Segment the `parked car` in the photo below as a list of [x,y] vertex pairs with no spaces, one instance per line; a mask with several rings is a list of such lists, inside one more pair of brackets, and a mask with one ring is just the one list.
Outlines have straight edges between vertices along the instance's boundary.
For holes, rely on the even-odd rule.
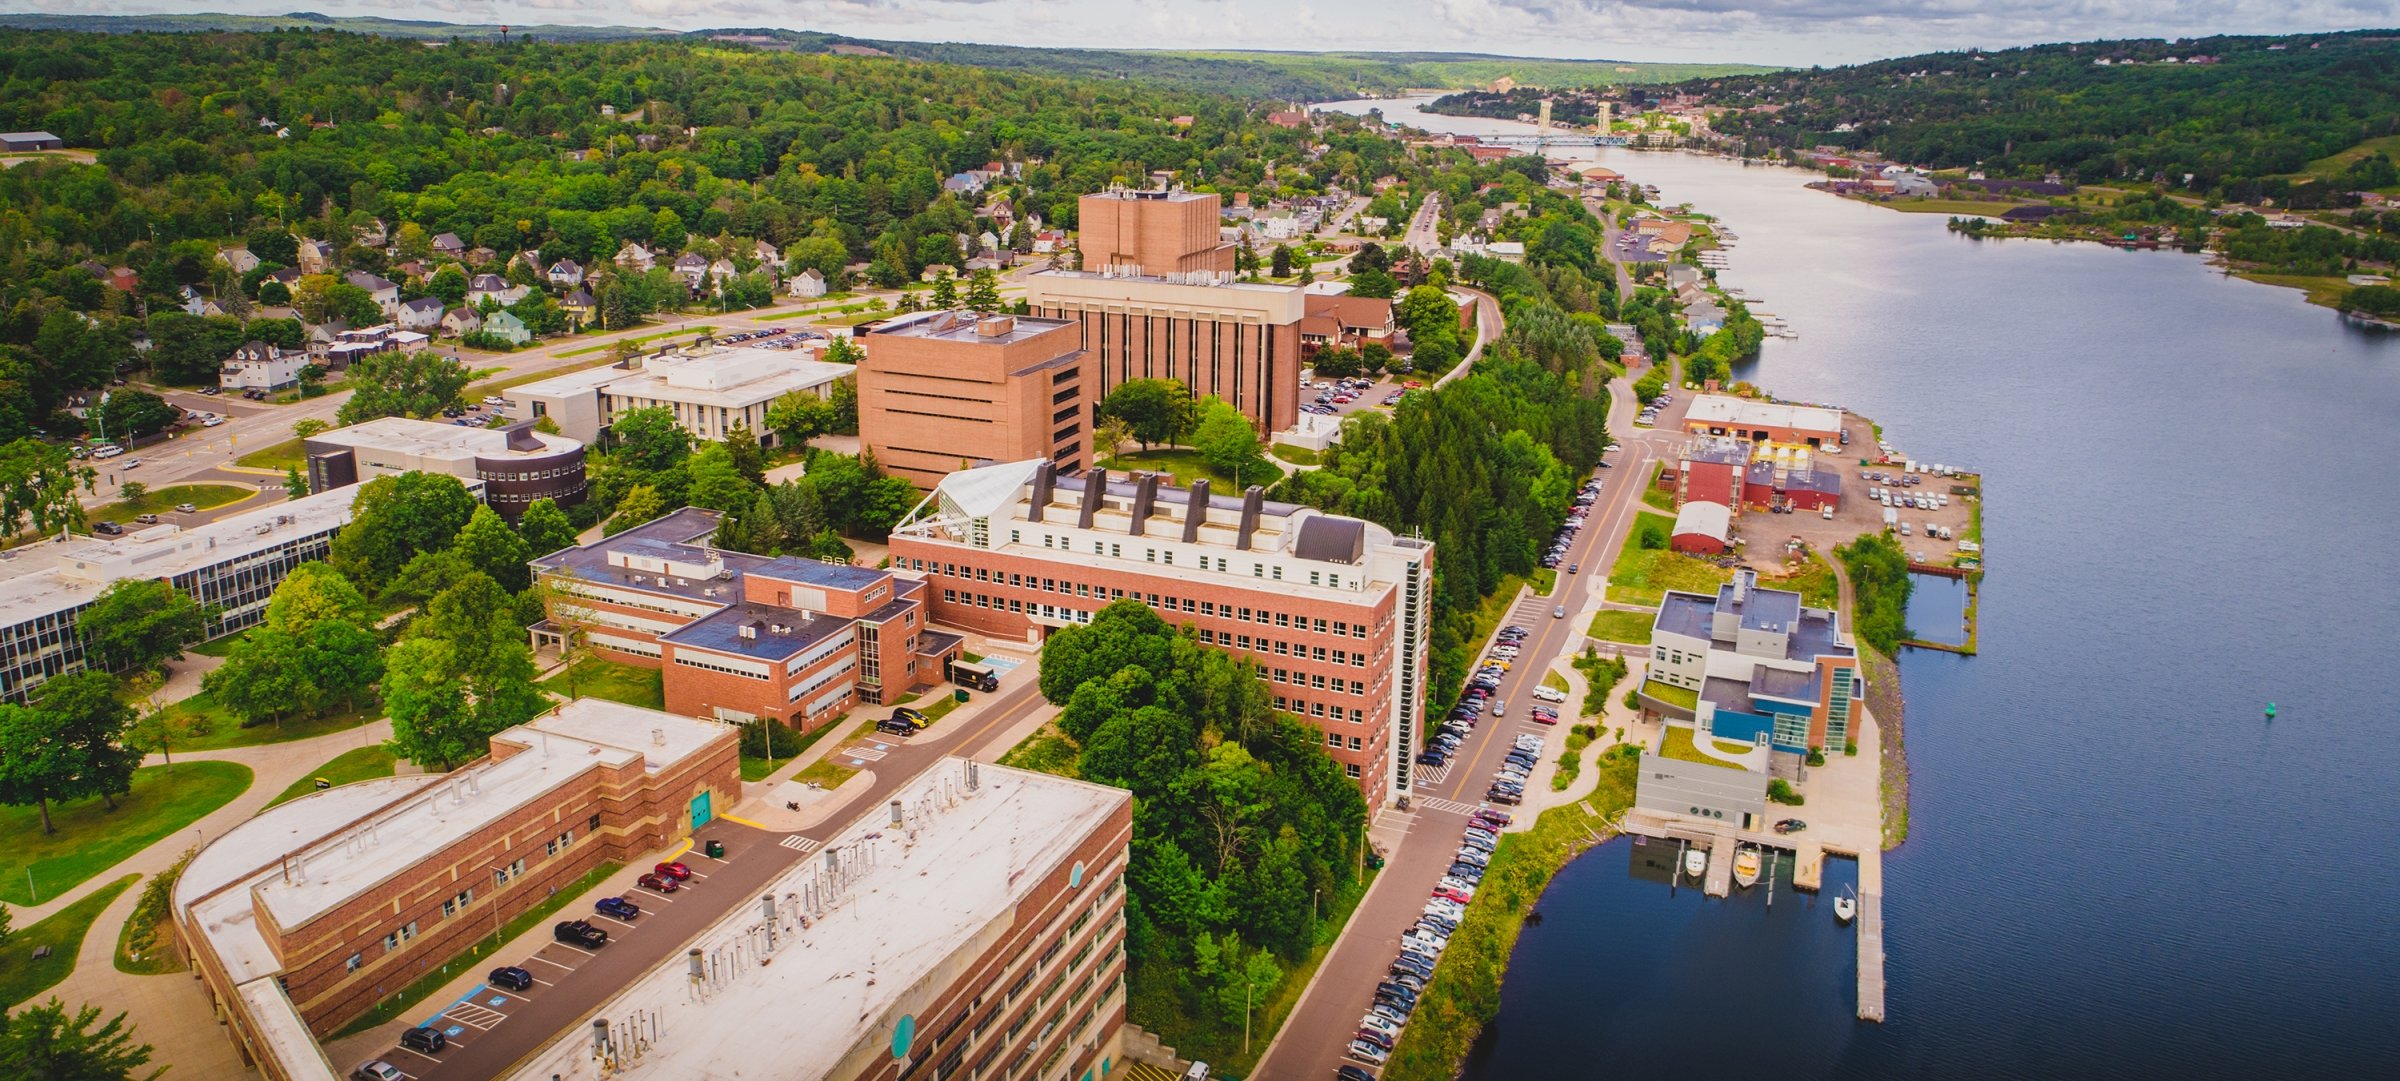
[[653,870],[659,875],[671,877],[679,881],[690,878],[692,873],[688,866],[683,863],[675,861],[665,861],[657,864]]
[[177,504],[175,509],[180,513],[196,513],[197,509],[196,505],[189,502]]
[[609,933],[585,920],[561,921],[554,926],[554,939],[559,942],[589,948],[595,948],[605,944]]
[[1781,820],[1775,823],[1773,827],[1774,831],[1779,834],[1786,834],[1804,831],[1808,827],[1804,821],[1795,818]]
[[680,887],[680,881],[673,878],[652,873],[643,873],[637,880],[637,885],[663,894],[676,892]]
[[113,536],[122,535],[124,531],[123,527],[116,522],[102,521],[93,524],[93,532],[96,534]]
[[524,968],[513,966],[503,966],[493,969],[487,976],[487,982],[494,986],[513,991],[522,991],[531,987],[534,981],[530,972]]
[[446,1047],[447,1039],[441,1031],[427,1026],[415,1026],[403,1032],[399,1040],[400,1045],[404,1048],[421,1053],[430,1054],[441,1051]]
[[876,722],[874,730],[885,734],[904,737],[913,736],[918,730],[915,726],[905,721],[887,718]]
[[378,1059],[363,1064],[350,1074],[351,1081],[406,1081],[407,1076],[390,1064]]
[[595,911],[603,915],[622,920],[632,920],[640,915],[640,909],[637,904],[623,897],[604,897],[595,902]]

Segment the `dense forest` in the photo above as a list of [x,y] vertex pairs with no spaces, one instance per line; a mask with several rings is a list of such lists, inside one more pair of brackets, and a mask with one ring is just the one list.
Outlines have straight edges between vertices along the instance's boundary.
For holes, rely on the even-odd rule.
[[2372,138],[2400,133],[2400,53],[2393,30],[2280,37],[2219,37],[2180,41],[2115,41],[1937,53],[1842,67],[1696,80],[1675,87],[1732,110],[1715,120],[1716,130],[1748,142],[1752,151],[1831,145],[1878,151],[1892,159],[1931,168],[1980,167],[1994,176],[2038,176],[2054,171],[2085,182],[2137,180],[2240,199],[2288,195],[2310,163]]

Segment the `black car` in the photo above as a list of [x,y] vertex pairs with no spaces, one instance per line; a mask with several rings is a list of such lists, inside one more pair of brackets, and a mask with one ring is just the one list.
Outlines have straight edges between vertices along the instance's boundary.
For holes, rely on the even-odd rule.
[[1406,1002],[1412,1009],[1417,997],[1416,992],[1404,985],[1394,982],[1386,981],[1378,985],[1376,989],[1377,994],[1391,997]]
[[93,532],[97,534],[114,536],[124,534],[124,529],[119,523],[107,521],[93,523]]
[[1428,751],[1416,755],[1416,762],[1420,765],[1431,767],[1437,767],[1445,765],[1448,759],[1446,754]]
[[911,707],[896,707],[891,715],[890,720],[904,722],[918,728],[928,727],[929,723],[922,712]]
[[1452,863],[1446,873],[1474,884],[1479,882],[1483,872],[1483,868],[1462,861]]
[[1358,1067],[1348,1064],[1343,1064],[1337,1068],[1337,1081],[1376,1081],[1373,1075]]
[[403,1048],[427,1054],[439,1052],[446,1047],[447,1039],[441,1031],[427,1026],[417,1026],[404,1031],[398,1041]]
[[532,987],[534,980],[529,971],[521,967],[503,966],[490,971],[486,981],[493,986],[512,991],[522,991]]
[[587,948],[595,948],[605,944],[609,933],[585,920],[561,921],[553,927],[555,941]]
[[879,733],[905,737],[914,735],[918,730],[915,726],[903,720],[890,719],[876,721],[875,728]]

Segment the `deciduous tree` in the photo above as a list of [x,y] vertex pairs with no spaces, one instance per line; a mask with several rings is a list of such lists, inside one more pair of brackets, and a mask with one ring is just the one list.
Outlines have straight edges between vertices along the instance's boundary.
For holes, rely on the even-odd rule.
[[156,579],[126,578],[110,583],[76,619],[88,655],[110,670],[149,670],[170,659],[181,659],[184,647],[200,641],[206,632],[207,617],[200,604],[168,583]]

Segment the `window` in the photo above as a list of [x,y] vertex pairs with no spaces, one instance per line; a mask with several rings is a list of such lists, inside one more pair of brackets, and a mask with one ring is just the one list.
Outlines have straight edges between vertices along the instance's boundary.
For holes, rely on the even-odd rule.
[[521,876],[525,870],[525,861],[520,858],[507,865],[495,869],[493,873],[495,886],[503,885],[512,879]]
[[1344,768],[1346,776],[1352,779],[1357,779],[1361,777],[1361,769],[1359,765],[1355,764],[1345,764]]
[[413,921],[384,936],[383,943],[387,952],[394,951],[401,945],[415,937],[418,930],[418,924]]
[[356,972],[363,964],[363,955],[359,953],[352,953],[345,962],[345,972]]
[[597,832],[601,827],[601,814],[595,813],[589,816],[587,823],[587,831]]
[[472,903],[474,891],[470,888],[443,902],[442,909],[444,918],[450,918],[466,908]]

